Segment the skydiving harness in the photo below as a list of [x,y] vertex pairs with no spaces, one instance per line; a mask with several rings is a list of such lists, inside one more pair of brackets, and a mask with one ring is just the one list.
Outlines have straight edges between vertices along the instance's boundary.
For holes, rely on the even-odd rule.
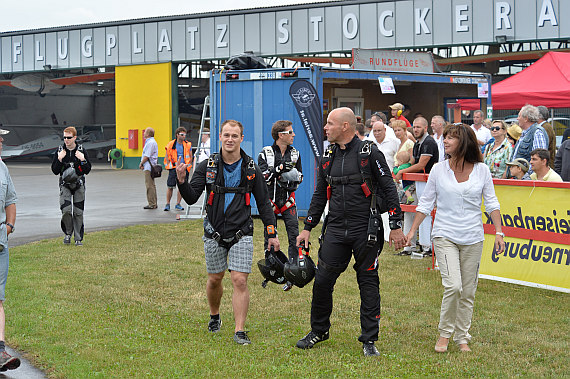
[[[70,181],[65,177],[68,177],[64,174],[67,169],[75,171],[75,166],[73,160],[73,155],[71,155],[71,149],[70,154],[72,161],[67,163],[63,163],[63,167],[60,176],[60,184],[73,191],[80,187],[84,182],[83,169],[80,164],[78,168],[82,175],[78,175],[77,179]],[[82,144],[76,144],[76,148],[78,152],[84,153],[84,149]],[[58,155],[64,148],[64,143],[58,147]]]
[[216,241],[220,247],[222,247],[228,250],[244,236],[252,232],[253,228],[253,223],[249,221],[237,231],[235,235],[230,238],[223,239],[220,233],[214,230],[214,229],[207,217],[204,220],[204,227],[206,236]]
[[[275,214],[281,214],[296,204],[294,191],[291,191],[291,193],[283,207],[278,207],[275,202],[276,192],[276,188],[279,183],[276,177],[275,180],[273,196],[270,200]],[[274,169],[275,163],[275,154],[272,146],[266,146],[262,149],[265,155],[265,159],[267,164],[270,169]],[[293,147],[291,147],[290,153],[292,165],[295,166],[300,156],[298,150]]]
[[[334,177],[330,175],[332,163],[338,146],[335,144],[330,144],[323,154],[321,164],[327,183],[327,200],[330,200],[332,193],[332,186],[336,185],[359,184],[365,196],[370,198],[370,213],[367,231],[367,246],[371,247],[375,245],[378,239],[377,235],[380,224],[380,219],[377,208],[376,190],[372,178],[372,171],[370,163],[370,158],[373,141],[363,141],[358,154],[359,168],[359,173],[340,177]],[[328,214],[323,223],[323,228],[319,241],[321,244],[326,231],[326,227],[328,220]]]
[[293,191],[285,203],[283,207],[279,208],[273,200],[274,199],[270,199],[271,203],[273,207],[273,210],[276,215],[281,214],[295,205],[295,194]]
[[[206,207],[208,215],[212,206],[215,195],[229,193],[240,194],[244,194],[246,207],[250,207],[250,196],[254,185],[255,171],[255,163],[248,155],[246,159],[246,182],[245,186],[239,187],[225,187],[215,184],[219,169],[220,156],[218,152],[210,155],[207,165],[206,178],[206,187],[209,194]],[[214,229],[207,217],[204,220],[204,228],[206,236],[215,240],[219,246],[228,249],[236,243],[245,235],[250,234],[253,229],[253,223],[251,217],[248,220],[231,238],[224,239],[219,232]]]

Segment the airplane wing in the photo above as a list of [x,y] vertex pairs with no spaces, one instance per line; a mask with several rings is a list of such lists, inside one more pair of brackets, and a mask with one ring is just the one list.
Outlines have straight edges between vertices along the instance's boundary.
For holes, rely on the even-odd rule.
[[62,143],[59,135],[52,134],[42,137],[11,148],[7,146],[3,148],[1,155],[2,158],[20,157],[29,156],[48,156],[54,153],[55,149]]
[[20,75],[10,80],[0,80],[0,86],[12,86],[26,91],[35,92],[39,91],[48,92],[52,90],[58,89],[63,86],[100,81],[114,79],[116,73],[112,72],[103,72],[99,73],[69,76],[57,78],[52,78],[44,73],[32,73]]
[[[47,156],[52,155],[61,143],[61,139],[59,135],[54,134],[52,135],[45,136],[18,146],[8,147],[10,146],[5,146],[1,154],[2,158],[37,156]],[[80,142],[85,150],[95,150],[115,147],[116,143],[116,139],[101,140],[103,139],[96,139],[92,140],[86,140]]]
[[85,150],[102,149],[108,147],[115,147],[116,141],[115,139],[109,139],[111,140],[99,141],[92,141],[94,142],[87,141],[82,143],[82,145]]
[[22,155],[23,152],[27,150],[19,149],[9,149],[7,150],[3,149],[1,153],[1,157],[4,158],[8,158]]
[[81,83],[87,83],[96,81],[100,81],[108,79],[114,79],[116,73],[112,72],[106,72],[102,73],[90,74],[83,75],[71,76],[59,78],[55,78],[51,79],[51,83],[52,82],[59,85],[69,85]]

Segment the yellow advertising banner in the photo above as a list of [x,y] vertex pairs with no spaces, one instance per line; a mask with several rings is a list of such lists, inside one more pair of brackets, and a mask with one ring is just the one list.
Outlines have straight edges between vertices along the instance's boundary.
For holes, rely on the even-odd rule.
[[495,191],[501,205],[501,214],[506,246],[505,252],[498,254],[494,249],[495,229],[488,214],[484,213],[483,220],[486,235],[480,269],[480,277],[570,293],[570,183],[548,183],[543,182],[495,180]]

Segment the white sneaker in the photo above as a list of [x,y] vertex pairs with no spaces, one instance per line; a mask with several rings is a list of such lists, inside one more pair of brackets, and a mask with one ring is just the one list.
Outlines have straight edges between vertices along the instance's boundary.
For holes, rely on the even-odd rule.
[[410,257],[412,258],[410,259],[423,259],[424,256],[422,252],[419,252],[413,251]]

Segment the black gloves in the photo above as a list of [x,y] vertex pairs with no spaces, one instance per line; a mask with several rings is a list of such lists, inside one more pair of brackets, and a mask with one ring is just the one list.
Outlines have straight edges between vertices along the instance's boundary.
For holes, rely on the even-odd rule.
[[295,164],[293,162],[289,161],[289,162],[282,163],[279,165],[275,167],[275,173],[279,175],[280,174],[290,171],[295,167]]
[[284,163],[284,168],[282,172],[287,172],[292,170],[295,166],[295,164],[293,162],[289,161]]

